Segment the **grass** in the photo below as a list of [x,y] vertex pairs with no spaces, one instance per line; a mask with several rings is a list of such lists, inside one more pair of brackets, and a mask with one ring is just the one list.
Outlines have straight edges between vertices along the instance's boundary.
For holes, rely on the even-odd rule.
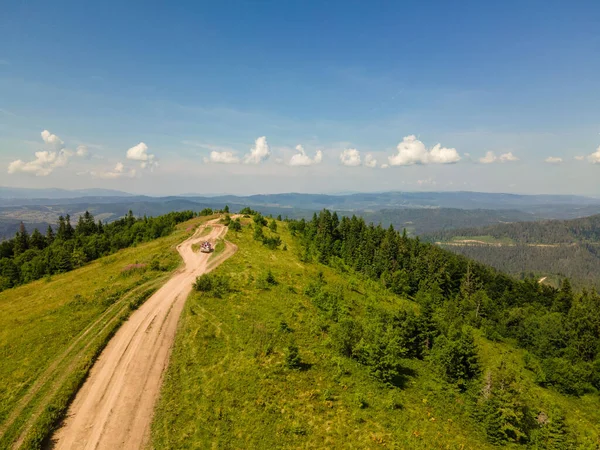
[[214,259],[223,252],[225,248],[225,244],[223,240],[224,239],[218,239],[215,244],[214,249],[209,258],[209,260],[213,260]]
[[[440,379],[427,361],[406,360],[402,388],[392,387],[371,378],[366,368],[352,360],[338,356],[328,345],[328,322],[302,292],[320,271],[328,284],[342,286],[344,296],[357,314],[363,314],[375,303],[391,310],[417,308],[416,304],[391,294],[372,281],[321,265],[300,263],[300,250],[283,223],[278,223],[278,231],[289,250],[270,250],[252,238],[252,232],[246,225],[242,231],[226,237],[238,246],[238,252],[216,269],[216,273],[231,278],[232,290],[219,299],[206,293],[192,293],[181,317],[175,344],[152,427],[152,446],[157,449],[196,448],[418,448],[482,449],[492,448],[472,413],[467,397]],[[569,417],[569,425],[592,444],[597,437],[595,429],[600,420],[596,397],[568,398],[533,384],[533,375],[522,367],[522,353],[505,344],[492,343],[478,335],[482,361],[491,367],[505,354],[527,379],[528,396],[535,406],[558,401],[566,411],[578,411]],[[298,347],[301,362],[298,369],[287,368],[286,359],[291,347]],[[268,270],[273,274],[276,283],[264,283]]]
[[[123,321],[167,279],[181,261],[174,247],[192,233],[189,228],[207,218],[202,218],[180,224],[170,236],[121,251],[68,273],[41,280],[0,293],[0,377],[0,448],[9,448],[19,441],[21,448],[37,448],[64,413],[69,401],[83,381],[96,357]],[[152,260],[158,260],[160,270],[150,270]],[[135,270],[123,270],[133,264],[137,265]]]

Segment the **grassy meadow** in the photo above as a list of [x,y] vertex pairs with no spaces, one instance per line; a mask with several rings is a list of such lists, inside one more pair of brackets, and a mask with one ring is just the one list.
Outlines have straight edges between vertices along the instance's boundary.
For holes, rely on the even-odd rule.
[[157,289],[182,262],[175,247],[193,232],[194,226],[208,218],[197,218],[179,225],[170,236],[123,250],[73,271],[0,292],[0,444],[0,448],[37,448],[65,411],[69,401],[82,382],[96,357],[126,317]]
[[[270,250],[253,238],[246,219],[241,233],[229,232],[226,238],[238,246],[238,252],[216,269],[215,274],[231,278],[230,292],[218,298],[207,293],[194,292],[189,298],[180,322],[175,345],[152,427],[152,446],[157,449],[254,448],[358,448],[479,449],[492,448],[472,412],[468,396],[442,380],[428,361],[406,359],[401,383],[394,387],[373,379],[365,367],[351,359],[339,356],[328,344],[328,329],[331,324],[317,309],[304,292],[311,282],[320,277],[330,286],[338,286],[354,314],[365,314],[374,303],[392,309],[417,309],[417,304],[389,293],[373,282],[315,263],[301,263],[300,250],[282,222],[278,223],[279,234],[287,249]],[[504,344],[492,343],[477,335],[481,361],[486,368],[504,358],[525,381],[531,401],[541,406],[550,401],[557,402],[569,412],[568,425],[579,435],[582,448],[596,448],[600,418],[596,396],[569,398],[534,385],[533,374],[523,368],[523,353]],[[292,347],[298,347],[301,362],[295,370],[285,364]]]

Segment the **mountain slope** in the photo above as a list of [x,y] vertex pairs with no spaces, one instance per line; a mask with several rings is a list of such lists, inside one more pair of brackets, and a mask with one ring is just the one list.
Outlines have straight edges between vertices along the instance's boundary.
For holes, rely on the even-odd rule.
[[[488,341],[483,330],[473,331],[479,374],[463,382],[448,381],[438,362],[436,343],[430,353],[426,336],[411,340],[411,334],[429,320],[440,321],[443,309],[428,317],[424,294],[415,302],[384,288],[380,281],[354,271],[334,256],[328,265],[318,263],[321,253],[307,256],[306,248],[296,235],[303,232],[281,221],[258,233],[259,221],[244,220],[241,232],[229,234],[229,239],[240,247],[238,253],[216,270],[211,282],[197,282],[198,291],[189,298],[182,319],[152,430],[153,448],[348,448],[481,448],[560,445],[592,447],[598,443],[599,410],[597,392],[571,397],[540,385],[537,373],[531,368],[536,357],[503,341]],[[526,434],[493,434],[497,400],[508,414],[515,413],[515,430],[526,429]],[[271,248],[263,243],[277,237],[283,244]],[[410,353],[419,349],[426,352],[419,357]],[[433,251],[438,261],[443,252]],[[447,314],[458,313],[448,306]],[[312,239],[317,247],[321,239]]]

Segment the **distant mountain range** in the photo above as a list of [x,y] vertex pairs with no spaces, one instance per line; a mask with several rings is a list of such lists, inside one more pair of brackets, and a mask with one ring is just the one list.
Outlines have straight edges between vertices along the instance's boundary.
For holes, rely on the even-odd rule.
[[0,188],[0,206],[67,204],[80,197],[95,203],[114,202],[116,196],[128,202],[161,202],[182,199],[198,203],[225,204],[239,204],[251,206],[264,206],[288,209],[300,209],[316,211],[324,208],[347,211],[374,211],[384,209],[413,208],[449,208],[466,209],[521,210],[542,218],[576,218],[600,212],[600,199],[573,195],[523,195],[496,193],[464,192],[392,192],[337,195],[290,193],[243,196],[228,195],[210,196],[191,195],[159,197],[136,195],[114,190],[92,189],[70,191],[58,189],[30,189]]
[[101,220],[110,221],[122,216],[131,210],[137,215],[155,216],[169,212],[190,209],[199,211],[204,208],[221,208],[227,203],[234,212],[246,206],[259,210],[264,214],[293,218],[309,218],[316,211],[326,208],[344,215],[356,214],[363,217],[368,221],[407,230],[410,234],[427,234],[445,230],[517,222],[528,222],[546,219],[566,219],[582,217],[600,213],[600,199],[570,195],[524,195],[466,192],[394,192],[342,194],[338,195],[290,193],[245,196],[225,195],[212,196],[191,194],[182,196],[156,197],[137,195],[111,189],[88,189],[71,191],[59,189],[25,189],[0,187],[0,238],[13,236],[21,220],[30,228],[43,227],[55,223],[59,215],[69,214],[74,218],[88,210]]

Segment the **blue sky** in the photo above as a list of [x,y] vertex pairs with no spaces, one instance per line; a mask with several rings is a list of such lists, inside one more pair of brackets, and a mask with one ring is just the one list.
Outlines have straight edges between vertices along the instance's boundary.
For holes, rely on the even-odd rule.
[[321,192],[395,190],[466,190],[600,195],[600,4],[596,2],[333,2],[50,2],[29,1],[3,5],[0,20],[0,185],[27,187],[109,187],[150,194],[204,193]]

